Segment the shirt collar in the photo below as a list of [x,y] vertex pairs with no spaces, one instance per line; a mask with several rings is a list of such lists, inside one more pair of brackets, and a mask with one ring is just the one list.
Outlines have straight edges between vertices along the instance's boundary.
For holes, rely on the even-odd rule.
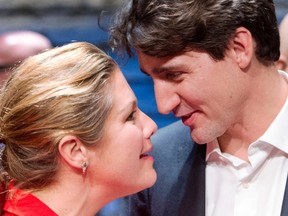
[[[270,144],[274,146],[280,150],[286,153],[288,153],[288,138],[287,134],[288,130],[288,98],[287,98],[285,103],[281,110],[276,117],[272,123],[266,131],[259,139],[259,140]],[[288,84],[288,75],[286,72],[280,71],[279,72],[286,81]]]
[[222,154],[220,149],[219,144],[217,139],[215,139],[215,140],[207,144],[206,156],[206,160],[207,162],[210,158],[211,160],[212,154],[216,153],[216,154],[220,155]]
[[287,99],[284,105],[284,106],[276,117],[275,119],[267,130],[259,139],[259,141],[264,141],[262,142],[268,143],[285,152],[286,153],[288,153],[288,138],[287,134],[288,130],[288,99]]

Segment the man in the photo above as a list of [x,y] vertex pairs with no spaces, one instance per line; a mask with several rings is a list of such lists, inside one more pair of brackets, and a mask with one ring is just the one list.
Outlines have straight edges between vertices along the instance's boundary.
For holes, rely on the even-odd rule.
[[154,138],[155,167],[158,173],[157,183],[150,189],[130,198],[127,215],[178,216],[234,216],[267,216],[288,215],[288,188],[285,194],[288,169],[288,120],[288,80],[286,73],[278,71],[274,63],[279,57],[279,36],[273,0],[176,0],[134,0],[123,11],[116,25],[111,28],[111,43],[113,48],[118,50],[125,49],[130,56],[135,50],[142,71],[153,79],[155,95],[159,112],[165,114],[172,112],[190,129],[188,133],[197,144],[187,138],[185,131],[179,123],[159,131]]
[[279,26],[280,40],[280,55],[279,59],[276,63],[276,64],[278,68],[287,72],[288,72],[288,14],[286,14],[282,20]]

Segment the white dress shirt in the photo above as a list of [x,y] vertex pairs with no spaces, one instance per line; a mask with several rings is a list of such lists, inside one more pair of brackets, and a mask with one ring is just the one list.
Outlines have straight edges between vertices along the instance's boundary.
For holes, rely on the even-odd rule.
[[[288,167],[288,101],[287,99],[285,105],[265,133],[257,140],[248,147],[248,155],[249,163],[229,154],[221,152],[217,140],[212,142],[207,145],[207,150],[206,159],[207,163],[206,172],[206,216],[280,216],[282,206],[282,202],[287,179]],[[283,76],[287,79],[287,74],[283,74]]]

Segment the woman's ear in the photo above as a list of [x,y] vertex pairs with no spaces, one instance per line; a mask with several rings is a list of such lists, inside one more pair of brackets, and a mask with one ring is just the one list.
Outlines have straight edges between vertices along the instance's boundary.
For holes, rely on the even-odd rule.
[[83,163],[86,163],[87,166],[87,150],[85,146],[83,144],[77,137],[69,135],[67,135],[61,139],[59,144],[58,146],[59,152],[63,159],[71,166],[77,169],[83,169]]
[[234,35],[231,41],[231,45],[235,55],[236,61],[241,69],[244,69],[249,66],[250,63],[253,57],[255,50],[255,44],[252,36],[250,31],[244,27],[240,27],[235,30],[235,31]]

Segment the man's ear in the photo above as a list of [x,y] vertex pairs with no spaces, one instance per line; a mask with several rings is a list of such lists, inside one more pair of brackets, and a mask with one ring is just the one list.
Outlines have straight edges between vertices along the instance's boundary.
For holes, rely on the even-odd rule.
[[287,72],[286,70],[287,68],[287,61],[288,61],[285,55],[282,54],[281,53],[279,58],[278,61],[275,62],[276,66],[278,69],[283,70]]
[[63,159],[71,166],[77,169],[82,169],[83,163],[87,161],[87,150],[80,140],[76,137],[75,136],[67,135],[60,140],[58,147],[59,152]]
[[250,31],[244,27],[240,27],[235,30],[235,31],[234,35],[231,41],[231,45],[235,55],[236,60],[238,64],[241,69],[245,69],[250,63],[253,57],[255,50],[255,44],[252,36]]

